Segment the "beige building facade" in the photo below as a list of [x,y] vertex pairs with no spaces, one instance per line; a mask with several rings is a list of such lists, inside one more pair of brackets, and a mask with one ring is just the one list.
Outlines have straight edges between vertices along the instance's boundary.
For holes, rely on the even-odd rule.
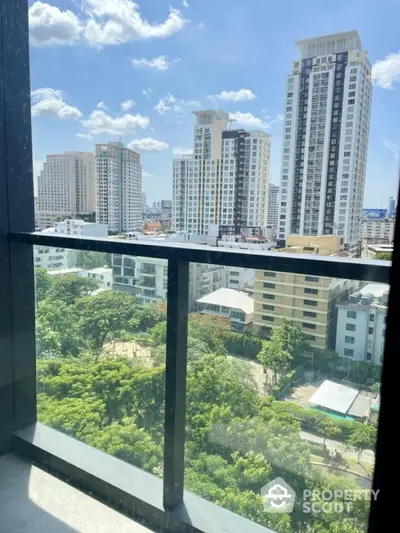
[[[269,338],[274,328],[282,327],[285,320],[291,321],[310,337],[310,343],[313,348],[324,350],[330,348],[334,349],[337,315],[336,305],[348,295],[356,286],[354,281],[292,273],[286,273],[274,271],[256,271],[254,289],[254,325],[259,331],[261,336]],[[308,253],[326,255],[347,255],[343,250],[343,238],[339,236],[296,236],[288,236],[288,246],[279,253]]]

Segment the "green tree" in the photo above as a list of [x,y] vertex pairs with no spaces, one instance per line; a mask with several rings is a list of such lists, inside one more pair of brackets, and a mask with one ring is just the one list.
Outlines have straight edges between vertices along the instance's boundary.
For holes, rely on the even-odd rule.
[[341,430],[339,426],[332,420],[328,417],[324,417],[317,421],[317,428],[323,437],[323,445],[325,448],[326,442],[326,438],[333,439],[341,434]]
[[284,344],[278,336],[273,334],[271,340],[267,341],[263,341],[261,350],[257,356],[258,360],[264,367],[267,371],[269,369],[273,371],[273,384],[276,384],[278,373],[282,373],[288,369],[292,358],[291,353],[284,348]]
[[347,441],[348,444],[356,448],[358,452],[358,461],[360,461],[361,452],[365,449],[374,449],[376,441],[376,429],[374,426],[363,424],[357,424],[354,428],[349,437]]
[[76,266],[82,268],[86,269],[90,269],[102,267],[111,267],[111,254],[81,250],[78,250],[77,255]]
[[53,278],[47,272],[44,268],[40,267],[35,267],[35,287],[36,301],[39,302],[45,299],[50,291],[53,282]]
[[375,254],[375,259],[380,260],[384,260],[391,261],[392,259],[392,252],[379,252]]
[[286,319],[282,327],[274,329],[272,334],[272,338],[277,340],[282,343],[283,350],[287,351],[290,355],[292,359],[296,359],[309,349],[309,336],[304,333],[301,329]]
[[75,303],[77,299],[90,295],[94,291],[98,288],[98,283],[95,279],[81,277],[74,274],[57,276],[48,295],[49,299],[61,301],[69,305],[71,305]]
[[106,291],[98,294],[78,299],[75,307],[79,317],[79,324],[82,334],[91,344],[95,350],[101,349],[108,334],[119,332],[122,330],[128,330],[128,323],[135,314],[136,302],[134,297],[128,294],[115,291]]
[[64,301],[47,298],[39,303],[36,320],[36,331],[40,357],[47,353],[62,356],[76,356],[87,347],[86,343],[80,334],[76,314],[72,306],[67,305]]

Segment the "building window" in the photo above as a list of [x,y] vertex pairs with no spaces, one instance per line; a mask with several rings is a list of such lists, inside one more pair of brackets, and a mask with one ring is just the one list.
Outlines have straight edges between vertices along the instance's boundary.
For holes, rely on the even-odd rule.
[[346,348],[344,350],[344,355],[348,357],[353,357],[354,355],[354,350]]
[[346,326],[346,330],[349,331],[355,331],[356,329],[356,328],[355,324],[351,324],[347,323]]
[[264,288],[266,288],[275,289],[275,284],[273,283],[264,282],[263,284]]
[[308,288],[304,288],[304,293],[307,294],[316,294],[314,295],[318,294],[318,289]]
[[355,311],[347,311],[347,318],[356,319],[357,315],[357,312]]
[[262,305],[264,306],[262,306],[264,310],[267,310],[274,311],[275,309],[274,305],[264,304]]
[[375,315],[371,314],[370,314],[369,318],[371,322],[374,322],[375,318]]
[[263,298],[266,299],[275,300],[275,295],[269,294],[263,294]]
[[276,272],[268,271],[264,271],[264,276],[267,277],[276,277]]
[[305,281],[312,282],[319,282],[319,277],[309,276],[305,276]]
[[372,359],[372,353],[368,352],[366,355],[366,360],[371,361]]
[[302,324],[303,328],[307,329],[311,329],[315,330],[316,328],[316,324],[306,323],[304,323]]
[[269,316],[265,315],[262,315],[262,320],[267,321],[273,322],[274,321],[274,317]]
[[347,336],[345,336],[345,343],[350,344],[354,344],[355,342],[355,337]]
[[373,335],[374,332],[374,328],[373,327],[369,327],[368,329],[368,333],[369,335]]
[[314,318],[317,317],[317,313],[315,312],[307,311],[303,311],[303,316],[306,317]]
[[304,305],[315,306],[319,305],[318,304],[318,302],[313,300],[304,300]]

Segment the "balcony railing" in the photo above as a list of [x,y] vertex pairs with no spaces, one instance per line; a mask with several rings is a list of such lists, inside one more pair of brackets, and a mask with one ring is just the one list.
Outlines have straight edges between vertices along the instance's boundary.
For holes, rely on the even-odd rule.
[[[385,283],[390,283],[391,289],[389,301],[375,470],[373,488],[383,496],[371,502],[369,533],[380,533],[384,522],[397,523],[397,493],[391,485],[400,478],[399,439],[397,426],[399,365],[397,329],[400,312],[400,233],[396,232],[392,270],[389,263],[339,258],[224,249],[193,245],[140,243],[123,240],[49,235],[32,232],[34,227],[34,216],[30,106],[28,2],[23,0],[1,3],[0,82],[0,381],[0,452],[14,450],[103,499],[133,516],[149,523],[158,531],[263,533],[265,529],[184,490],[184,468],[189,269],[189,262],[238,267]],[[161,480],[37,422],[37,406],[33,245],[39,245],[163,259],[168,261],[167,324],[164,439],[164,476]]]

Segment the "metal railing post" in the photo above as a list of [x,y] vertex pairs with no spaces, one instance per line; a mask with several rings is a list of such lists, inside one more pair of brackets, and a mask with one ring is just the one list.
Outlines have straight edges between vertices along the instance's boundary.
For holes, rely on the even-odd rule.
[[184,475],[185,420],[186,404],[186,377],[187,355],[188,309],[189,270],[189,263],[171,259],[168,263],[167,324],[166,368],[165,387],[165,416],[164,439],[164,482],[163,501],[165,509],[172,510],[183,501]]

